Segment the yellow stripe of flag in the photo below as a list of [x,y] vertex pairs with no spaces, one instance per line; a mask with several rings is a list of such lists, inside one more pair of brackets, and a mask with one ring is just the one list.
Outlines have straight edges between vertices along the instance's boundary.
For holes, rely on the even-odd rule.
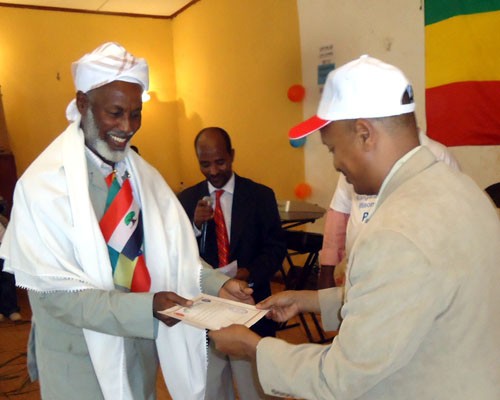
[[430,88],[455,82],[470,81],[483,81],[500,80],[500,10],[482,13],[457,16],[426,26],[425,30],[426,40],[426,87]]
[[130,289],[132,281],[136,263],[137,263],[137,259],[133,260],[128,259],[124,254],[120,254],[116,265],[114,274],[113,275],[113,279],[115,284]]

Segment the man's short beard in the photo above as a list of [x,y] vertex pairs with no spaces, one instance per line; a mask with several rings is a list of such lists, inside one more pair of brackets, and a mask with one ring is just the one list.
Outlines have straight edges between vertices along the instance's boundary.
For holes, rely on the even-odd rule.
[[127,142],[125,149],[123,151],[110,149],[106,141],[105,141],[99,137],[99,128],[96,123],[93,113],[89,107],[84,115],[82,115],[82,119],[85,142],[88,147],[100,157],[105,160],[115,163],[123,160],[129,152],[130,142]]

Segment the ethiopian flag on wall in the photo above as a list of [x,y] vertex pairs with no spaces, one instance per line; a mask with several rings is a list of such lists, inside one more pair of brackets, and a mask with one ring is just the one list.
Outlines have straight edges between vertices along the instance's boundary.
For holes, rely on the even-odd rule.
[[471,145],[500,145],[500,0],[426,0],[425,5],[426,87],[426,102],[427,132],[429,136],[448,146]]

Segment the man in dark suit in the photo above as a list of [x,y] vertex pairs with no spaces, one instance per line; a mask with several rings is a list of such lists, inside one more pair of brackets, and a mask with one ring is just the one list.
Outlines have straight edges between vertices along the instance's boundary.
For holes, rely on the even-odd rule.
[[[197,237],[201,256],[212,266],[226,270],[228,274],[248,282],[253,288],[255,302],[262,300],[271,295],[270,280],[279,268],[286,254],[286,246],[274,193],[270,188],[234,174],[232,168],[234,153],[229,135],[222,128],[210,127],[200,131],[195,139],[195,148],[201,172],[207,179],[179,193],[179,199],[193,224],[194,231]],[[240,397],[245,400],[265,398],[248,361],[232,359],[210,348],[206,399],[234,399],[232,379],[234,378]],[[274,322],[265,318],[254,325],[253,330],[263,336],[275,336],[276,326]],[[222,248],[224,240],[219,237],[224,233],[220,229],[227,232],[228,247],[227,251]],[[219,214],[223,216],[225,229],[216,227],[221,225]],[[217,211],[219,202],[222,214]],[[226,251],[229,257],[224,258]]]

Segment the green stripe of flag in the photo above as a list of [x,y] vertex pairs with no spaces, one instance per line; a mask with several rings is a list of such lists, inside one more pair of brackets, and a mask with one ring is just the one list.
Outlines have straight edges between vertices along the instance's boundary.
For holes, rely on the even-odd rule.
[[500,10],[500,0],[429,0],[425,2],[425,25],[429,25],[455,16],[472,14]]
[[121,187],[116,178],[116,177],[113,180],[108,192],[105,208],[105,212],[107,210],[113,201],[119,191]]

